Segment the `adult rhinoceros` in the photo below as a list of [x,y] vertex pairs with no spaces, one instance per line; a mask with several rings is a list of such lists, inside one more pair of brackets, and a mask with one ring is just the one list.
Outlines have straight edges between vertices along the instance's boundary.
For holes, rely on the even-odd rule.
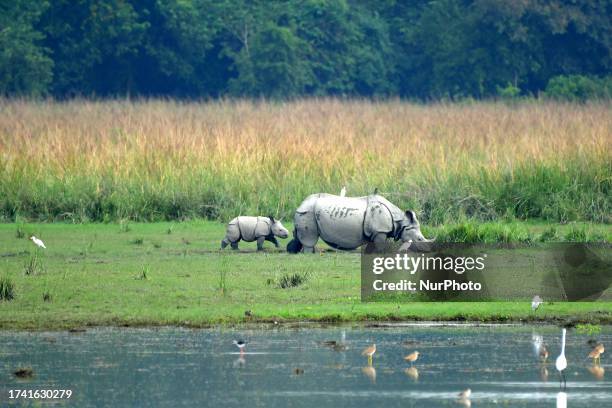
[[304,200],[295,213],[294,220],[295,227],[293,240],[287,245],[287,252],[298,253],[303,247],[304,252],[313,252],[319,237],[333,248],[348,250],[354,249],[368,242],[381,244],[391,237],[404,243],[399,250],[406,250],[411,244],[420,250],[425,250],[431,240],[425,239],[420,230],[420,225],[414,212],[409,210],[404,212],[383,197],[377,194],[361,197],[344,197],[323,193],[311,195]]

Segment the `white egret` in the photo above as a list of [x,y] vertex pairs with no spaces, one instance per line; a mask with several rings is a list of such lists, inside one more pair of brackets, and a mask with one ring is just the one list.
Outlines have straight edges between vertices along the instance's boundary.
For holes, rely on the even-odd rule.
[[539,295],[537,295],[533,297],[531,304],[532,311],[537,311],[537,310],[543,302]]
[[341,190],[340,195],[341,197],[345,197],[346,193],[346,186],[343,186]]
[[567,361],[565,355],[566,331],[565,327],[562,330],[562,339],[561,350],[560,354],[557,358],[555,364],[557,370],[558,370],[560,378],[560,383],[562,378],[565,390],[566,386],[566,380],[565,376],[564,371],[567,367]]
[[42,248],[46,249],[46,247],[43,241],[36,237],[32,235],[31,237],[30,235],[30,241],[31,239],[33,243],[39,247]]

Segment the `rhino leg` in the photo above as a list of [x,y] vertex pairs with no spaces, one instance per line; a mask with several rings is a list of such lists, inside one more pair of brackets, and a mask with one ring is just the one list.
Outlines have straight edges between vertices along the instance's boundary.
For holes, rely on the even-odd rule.
[[304,245],[303,248],[303,252],[306,253],[314,253],[315,251],[315,247],[313,246],[308,246]]
[[376,251],[380,252],[384,250],[386,245],[387,236],[386,233],[378,233],[374,235],[373,234],[372,241],[375,245]]
[[221,242],[221,249],[223,249],[228,245],[230,244],[230,241],[226,238],[228,237],[224,238]]
[[231,242],[231,247],[233,250],[237,250],[239,249],[238,244],[238,242]]
[[279,244],[277,239],[273,236],[269,237],[266,237],[266,241],[267,240],[275,245],[276,248],[279,248]]
[[262,251],[263,249],[263,244],[265,240],[265,237],[262,236],[257,238],[257,249],[258,251]]

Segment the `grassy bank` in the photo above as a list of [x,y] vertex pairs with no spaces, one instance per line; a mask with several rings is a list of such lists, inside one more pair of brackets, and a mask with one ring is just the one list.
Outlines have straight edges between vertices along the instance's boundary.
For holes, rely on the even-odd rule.
[[248,212],[289,216],[306,196],[317,191],[338,192],[342,185],[348,185],[349,196],[369,194],[376,188],[402,208],[413,208],[427,224],[453,223],[462,218],[484,220],[541,218],[561,222],[577,220],[611,222],[611,141],[612,117],[608,103],[580,105],[534,102],[512,105],[493,103],[418,105],[394,101],[376,103],[364,101],[309,100],[287,103],[239,102],[183,103],[157,100],[137,102],[124,101],[55,103],[0,100],[0,219],[12,221],[23,217],[36,220],[169,220],[193,217],[223,219]]
[[[505,321],[509,320],[584,321],[596,323],[612,323],[612,303],[547,303],[535,316],[530,310],[529,302],[457,303],[383,303],[365,304],[360,301],[359,253],[326,251],[313,255],[290,255],[267,246],[265,253],[255,253],[255,244],[243,244],[240,252],[216,251],[225,229],[222,223],[199,221],[186,223],[112,224],[0,224],[0,276],[12,284],[13,300],[0,300],[0,328],[60,328],[90,325],[158,325],[173,324],[193,326],[251,321],[319,320],[326,321],[383,320],[387,319]],[[511,241],[526,236],[533,241],[549,237],[550,225],[532,222],[476,226],[469,224],[427,229],[427,233],[447,237],[448,231],[469,229],[491,241],[495,231],[518,231],[509,236]],[[579,224],[555,227],[558,240],[573,239],[578,231],[588,237],[612,238],[612,229],[607,225]],[[37,251],[27,237],[31,232],[45,240],[48,249]]]

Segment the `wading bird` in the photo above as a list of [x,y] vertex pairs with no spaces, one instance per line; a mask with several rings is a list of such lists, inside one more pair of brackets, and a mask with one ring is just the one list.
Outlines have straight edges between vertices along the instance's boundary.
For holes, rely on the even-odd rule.
[[346,195],[346,186],[343,186],[340,193],[340,197],[345,197]]
[[367,356],[368,358],[368,362],[371,366],[372,362],[372,357],[376,351],[376,344],[373,344],[373,345],[366,348],[362,351],[361,355],[363,356]]
[[243,340],[233,340],[233,344],[237,346],[239,348],[240,354],[244,354],[244,350],[247,344],[247,342]]
[[32,235],[29,239],[32,240],[33,243],[40,248],[46,249],[46,247],[43,241]]
[[539,298],[541,297],[537,295],[535,296],[534,296],[531,303],[531,307],[533,312],[536,312],[537,310],[540,306],[543,303],[541,298]]
[[404,357],[404,360],[411,363],[412,365],[418,358],[420,353],[417,351],[415,351]]
[[592,358],[593,360],[593,364],[598,363],[599,365],[600,361],[600,357],[602,353],[603,354],[605,350],[604,345],[600,343],[596,346],[593,349],[588,355],[588,358]]
[[458,397],[461,399],[469,399],[471,395],[471,389],[469,388],[465,390],[458,394]]
[[467,389],[458,394],[458,403],[466,407],[471,407],[471,403],[470,399],[471,393],[471,389]]
[[560,354],[557,358],[555,364],[557,370],[558,370],[560,378],[560,386],[561,384],[561,379],[563,382],[563,388],[566,389],[566,380],[565,376],[564,371],[567,367],[567,361],[565,355],[566,330],[564,327],[562,330],[562,339],[561,350]]
[[549,354],[549,353],[545,345],[542,345],[540,349],[539,356],[542,362],[546,362],[548,358]]

